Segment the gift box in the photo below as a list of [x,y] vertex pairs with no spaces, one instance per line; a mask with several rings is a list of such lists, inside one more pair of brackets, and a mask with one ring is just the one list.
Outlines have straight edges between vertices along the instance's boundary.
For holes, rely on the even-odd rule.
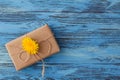
[[60,51],[59,47],[51,30],[47,24],[33,31],[28,33],[13,40],[9,42],[5,45],[8,51],[10,58],[11,56],[12,62],[13,62],[16,69],[17,70],[19,70],[31,65],[43,59]]

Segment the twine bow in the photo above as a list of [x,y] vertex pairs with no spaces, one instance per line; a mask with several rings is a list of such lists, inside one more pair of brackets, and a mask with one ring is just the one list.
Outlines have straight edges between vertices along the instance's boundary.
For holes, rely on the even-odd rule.
[[[41,71],[42,79],[44,77],[44,74],[45,74],[45,64],[43,58],[39,54],[42,54],[39,52],[39,49],[40,48],[39,45],[41,43],[45,41],[45,42],[47,42],[47,44],[49,45],[48,50],[47,52],[49,55],[51,50],[51,45],[50,42],[48,40],[45,40],[40,42],[38,41],[38,42],[30,38],[30,37],[28,37],[27,36],[23,38],[23,40],[22,40],[22,49],[20,51],[18,55],[18,58],[19,60],[25,63],[25,62],[28,62],[31,56],[31,55],[34,55],[35,58],[38,59],[36,61],[38,61],[40,58],[42,62],[42,72]],[[26,54],[27,56],[25,60],[22,59],[21,55],[25,53],[28,53]],[[40,53],[38,54],[38,53]]]

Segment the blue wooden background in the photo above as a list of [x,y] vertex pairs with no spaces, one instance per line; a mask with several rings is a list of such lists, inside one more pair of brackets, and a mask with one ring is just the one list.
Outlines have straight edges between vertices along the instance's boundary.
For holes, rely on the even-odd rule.
[[54,33],[59,45],[60,45],[61,51],[57,54],[45,59],[46,65],[46,70],[44,80],[120,80],[120,0],[0,0],[0,80],[40,80],[41,78],[41,68],[42,64],[43,63],[39,62],[29,67],[17,72],[14,67],[13,63],[11,61],[10,57],[9,57],[4,45],[9,41],[18,37],[41,26],[46,23],[48,23]]

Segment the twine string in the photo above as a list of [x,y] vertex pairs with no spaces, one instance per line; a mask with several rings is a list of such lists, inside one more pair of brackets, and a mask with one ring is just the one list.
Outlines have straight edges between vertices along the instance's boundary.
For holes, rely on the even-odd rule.
[[[45,63],[43,59],[39,54],[35,54],[34,56],[38,59],[36,60],[40,60],[35,56],[39,56],[37,57],[41,58],[42,66],[42,73],[41,71],[42,78],[44,78],[45,72]],[[18,55],[18,59],[22,61],[23,62],[28,62],[29,58],[30,60],[30,55],[28,53],[26,59],[24,60],[21,59],[21,54],[26,51],[22,50],[22,48],[18,48],[20,49],[20,51]],[[39,42],[38,40],[39,44],[42,42],[47,42],[49,47],[48,48],[48,52],[46,53],[50,54],[52,46],[51,48],[51,45],[49,41],[48,42],[49,37],[47,40],[41,41]],[[25,36],[27,36],[26,34]],[[17,48],[17,47],[16,46],[16,48]]]

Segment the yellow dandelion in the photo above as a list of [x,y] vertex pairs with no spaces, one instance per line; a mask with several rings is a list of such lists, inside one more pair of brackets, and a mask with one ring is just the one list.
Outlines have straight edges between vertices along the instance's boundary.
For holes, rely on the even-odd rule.
[[22,45],[23,51],[24,49],[27,53],[32,54],[37,54],[38,52],[39,47],[37,42],[29,37],[24,37],[22,41]]

